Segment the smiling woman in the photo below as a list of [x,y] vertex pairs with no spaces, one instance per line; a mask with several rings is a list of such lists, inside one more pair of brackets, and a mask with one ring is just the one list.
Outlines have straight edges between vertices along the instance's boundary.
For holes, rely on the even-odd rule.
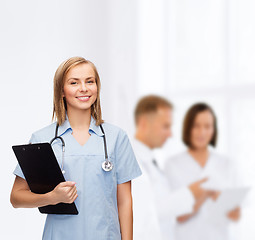
[[[67,203],[75,202],[79,215],[70,215],[48,214],[45,225],[43,239],[61,239],[65,240],[74,239],[120,240],[121,239],[132,240],[133,230],[131,180],[139,176],[141,172],[126,134],[123,130],[102,120],[99,93],[100,95],[100,80],[97,70],[93,63],[80,57],[73,57],[62,63],[57,70],[54,79],[54,104],[53,119],[56,118],[56,122],[34,133],[30,141],[31,143],[50,142],[56,131],[59,137],[52,144],[53,149],[59,163],[64,163],[61,159],[62,144],[60,138],[66,143],[65,150],[65,179],[68,180],[57,185],[53,191],[45,194],[36,194],[31,192],[19,164],[13,172],[16,176],[11,195],[11,202],[14,207],[25,207],[30,208],[57,204],[62,202]],[[106,162],[111,163],[111,168],[107,169],[103,167]],[[107,140],[107,151],[105,138]]]
[[[91,115],[95,118],[96,122],[99,126],[102,122],[100,99],[100,94],[101,84],[99,75],[95,66],[92,62],[79,57],[75,57],[69,59],[61,64],[57,70],[55,74],[54,81],[54,98],[53,119],[56,118],[59,125],[60,125],[65,121],[67,108],[67,103],[66,98],[71,94],[81,94],[74,97],[80,97],[81,101],[84,96],[90,98]],[[70,85],[76,85],[74,86],[69,86]],[[68,96],[64,95],[68,94]],[[69,100],[73,101],[72,99]]]
[[[94,71],[90,65],[85,63],[79,65],[74,68],[70,69],[65,78],[63,96],[65,100],[68,105],[68,110],[69,112],[72,108],[72,107],[76,108],[87,109],[94,103],[97,97],[97,84],[95,80]],[[86,104],[80,104],[82,103],[88,103]]]

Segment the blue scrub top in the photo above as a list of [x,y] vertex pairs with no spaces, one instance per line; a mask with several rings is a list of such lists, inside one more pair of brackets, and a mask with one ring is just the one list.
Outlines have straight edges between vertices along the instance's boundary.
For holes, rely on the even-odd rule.
[[[75,181],[79,197],[74,201],[80,214],[76,215],[66,215],[48,214],[44,228],[43,239],[48,240],[68,240],[72,239],[79,240],[120,240],[121,238],[117,204],[117,185],[131,180],[141,175],[141,171],[137,162],[127,135],[122,129],[107,123],[102,123],[105,133],[109,158],[114,166],[112,171],[105,172],[101,166],[105,159],[103,137],[100,127],[95,125],[95,120],[91,117],[89,132],[91,136],[85,144],[81,146],[72,135],[72,129],[68,119],[58,128],[58,135],[62,137],[66,143],[64,164],[65,176],[66,181]],[[30,142],[35,143],[49,142],[55,135],[56,122],[32,134]],[[60,166],[62,159],[62,147],[60,139],[53,141],[52,147]],[[18,164],[13,174],[25,178]]]

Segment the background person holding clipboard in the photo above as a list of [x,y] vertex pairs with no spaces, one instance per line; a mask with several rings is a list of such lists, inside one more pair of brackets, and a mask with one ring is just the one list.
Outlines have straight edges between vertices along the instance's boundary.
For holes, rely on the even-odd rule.
[[[184,214],[177,217],[177,223],[175,227],[175,240],[205,240],[228,240],[233,239],[231,235],[235,233],[230,231],[231,222],[238,222],[241,216],[241,210],[238,206],[225,213],[224,219],[213,220],[214,216],[213,208],[221,194],[221,189],[235,188],[238,186],[237,179],[238,172],[235,165],[232,161],[218,153],[212,147],[216,147],[218,132],[217,119],[213,109],[207,103],[196,103],[189,108],[184,118],[182,139],[187,148],[185,151],[174,156],[167,160],[165,170],[168,177],[169,183],[173,189],[177,190],[203,177],[207,177],[209,182],[202,183],[202,188],[212,193],[208,197],[197,203],[194,207],[194,211],[190,214]],[[207,190],[206,184],[213,182],[214,187]]]
[[[19,164],[13,172],[16,176],[11,195],[11,203],[16,208],[23,207],[28,208],[39,207],[61,203],[71,203],[75,201],[79,214],[75,215],[51,214],[47,215],[43,236],[44,240],[53,239],[72,239],[79,240],[83,239],[108,240],[132,239],[133,224],[132,211],[131,180],[141,175],[141,171],[136,160],[128,138],[125,132],[121,129],[108,123],[104,123],[101,117],[100,96],[100,80],[97,70],[93,63],[80,57],[73,57],[62,63],[56,71],[54,79],[54,104],[53,117],[58,121],[32,134],[30,143],[38,143],[49,142],[57,136],[52,143],[52,147],[64,175],[66,182],[59,183],[52,191],[45,194],[36,194],[31,192]],[[63,141],[66,153],[63,154]]]

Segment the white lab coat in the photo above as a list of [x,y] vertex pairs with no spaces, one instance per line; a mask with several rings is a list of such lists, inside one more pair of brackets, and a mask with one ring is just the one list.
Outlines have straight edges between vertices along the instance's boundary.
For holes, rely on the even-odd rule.
[[134,139],[132,145],[138,162],[143,173],[142,176],[132,182],[133,207],[134,221],[134,240],[174,240],[173,233],[176,216],[183,214],[192,212],[193,206],[195,201],[193,196],[189,189],[185,187],[174,192],[172,192],[164,173],[151,162],[154,158],[153,151],[139,141]]
[[[166,163],[165,170],[170,184],[173,189],[177,190],[205,177],[207,177],[215,183],[219,184],[219,189],[234,187],[235,183],[235,173],[233,165],[230,161],[211,150],[208,161],[203,169],[187,151],[171,158]],[[184,223],[177,223],[175,227],[176,240],[226,240],[230,239],[229,224],[230,220],[226,218],[224,222],[226,224],[218,224],[212,221],[208,215],[210,211],[211,204],[214,204],[213,200],[208,199],[203,205],[197,214]]]

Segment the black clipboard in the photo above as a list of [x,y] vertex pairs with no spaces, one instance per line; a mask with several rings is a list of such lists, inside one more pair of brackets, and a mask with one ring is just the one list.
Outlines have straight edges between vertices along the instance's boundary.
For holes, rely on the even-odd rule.
[[[49,143],[40,143],[36,144],[18,145],[12,147],[22,171],[30,188],[31,191],[38,194],[43,194],[52,191],[60,182],[64,182],[65,180],[51,146]],[[54,214],[66,214],[77,215],[78,213],[75,203],[67,204],[69,203],[60,203],[56,205],[51,205],[40,207],[38,208],[41,213]]]

